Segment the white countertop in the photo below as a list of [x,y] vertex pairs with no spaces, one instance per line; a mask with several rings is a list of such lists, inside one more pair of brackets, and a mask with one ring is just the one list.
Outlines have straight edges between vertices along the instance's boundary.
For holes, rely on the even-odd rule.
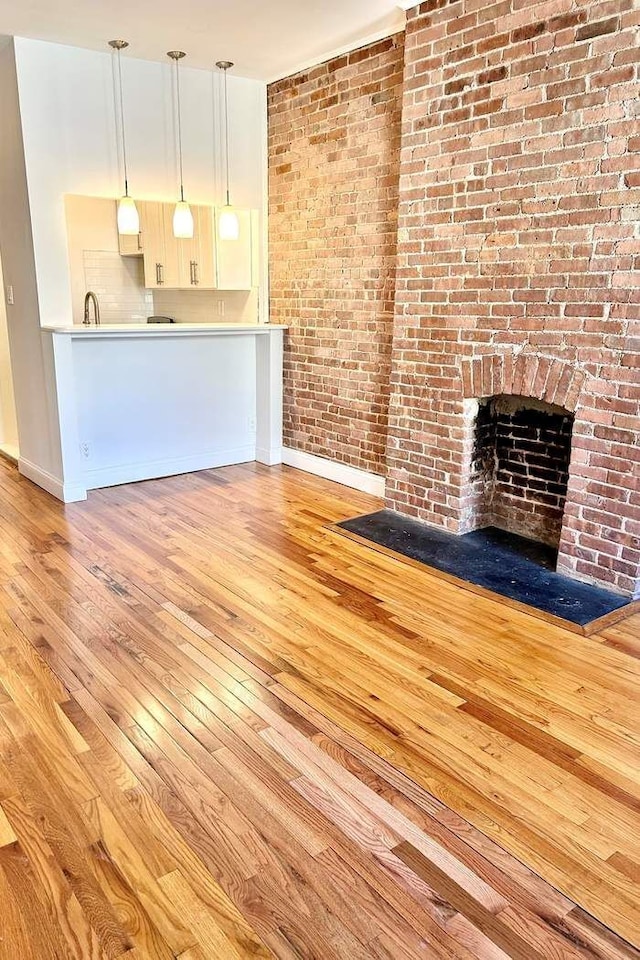
[[153,324],[140,323],[136,324],[107,324],[96,326],[75,325],[69,326],[42,326],[43,332],[74,337],[89,337],[93,338],[122,337],[195,336],[250,334],[264,335],[275,330],[284,330],[287,326],[272,324],[196,324],[179,323],[171,324]]

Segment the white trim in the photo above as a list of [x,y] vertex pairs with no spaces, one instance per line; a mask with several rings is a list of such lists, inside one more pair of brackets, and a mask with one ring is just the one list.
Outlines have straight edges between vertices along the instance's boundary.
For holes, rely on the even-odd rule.
[[19,450],[17,446],[3,443],[0,446],[0,455],[14,464],[18,464],[19,454]]
[[270,325],[270,284],[269,261],[269,224],[268,220],[269,198],[269,162],[270,156],[269,145],[268,91],[266,82],[262,91],[261,132],[262,148],[261,167],[261,210],[253,217],[258,219],[258,229],[260,230],[258,256],[259,271],[258,296],[258,319],[260,323]]
[[18,458],[18,469],[21,474],[62,502],[67,503],[82,501],[87,499],[87,490],[81,483],[66,483],[22,457]]
[[271,465],[281,462],[282,451],[283,407],[283,331],[279,330],[269,337],[257,338],[256,343],[256,459],[260,462]]
[[286,465],[302,470],[378,497],[385,497],[385,478],[377,474],[291,448],[283,447],[282,454],[282,462]]
[[58,337],[69,337],[73,339],[125,339],[138,338],[149,339],[158,338],[226,336],[248,335],[267,336],[286,329],[286,325],[272,324],[200,324],[196,323],[154,324],[137,323],[139,324],[108,324],[96,326],[71,325],[65,326],[42,326],[42,332]]
[[255,461],[268,466],[272,466],[282,463],[283,451],[282,446],[275,446],[271,447],[257,447],[256,450]]
[[212,451],[181,457],[138,463],[121,464],[83,471],[83,480],[88,490],[171,476],[231,465],[254,461],[256,452],[254,444],[220,451]]

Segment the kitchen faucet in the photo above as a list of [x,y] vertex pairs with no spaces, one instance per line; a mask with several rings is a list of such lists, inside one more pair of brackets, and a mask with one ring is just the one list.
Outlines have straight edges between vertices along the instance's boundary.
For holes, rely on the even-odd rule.
[[94,322],[96,326],[100,325],[100,312],[98,299],[96,295],[93,291],[88,291],[85,296],[84,305],[84,316],[83,325],[91,325],[90,310],[90,303],[93,302],[94,308]]

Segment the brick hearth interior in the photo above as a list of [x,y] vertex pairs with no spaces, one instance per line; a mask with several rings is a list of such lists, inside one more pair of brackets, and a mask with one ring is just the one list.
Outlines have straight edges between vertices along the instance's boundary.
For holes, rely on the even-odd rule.
[[466,528],[473,529],[494,526],[557,548],[560,543],[569,472],[573,415],[562,408],[533,400],[510,396],[500,396],[481,401],[477,409],[475,439],[470,480],[474,487],[473,508],[469,513]]
[[[559,541],[559,570],[631,594],[640,590],[639,257],[638,13],[633,0],[522,2],[515,8],[495,0],[470,3],[430,0],[409,12],[406,32],[269,86],[270,208],[272,320],[290,325],[287,347],[285,433],[288,446],[386,476],[387,506],[459,533],[470,528],[490,505],[478,503],[477,411],[496,423],[518,400],[486,405],[487,398],[517,397],[552,405],[545,416],[558,418],[554,457],[571,436],[569,464],[558,468],[552,511],[532,533]],[[501,473],[491,476],[494,518]]]

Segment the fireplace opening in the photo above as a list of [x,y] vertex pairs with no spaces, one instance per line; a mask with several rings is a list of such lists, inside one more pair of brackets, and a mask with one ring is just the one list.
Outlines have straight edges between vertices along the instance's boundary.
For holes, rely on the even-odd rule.
[[560,540],[567,490],[574,416],[564,408],[531,398],[517,395],[500,395],[480,400],[476,421],[471,479],[474,507],[473,528],[494,527],[544,544],[557,550]]

